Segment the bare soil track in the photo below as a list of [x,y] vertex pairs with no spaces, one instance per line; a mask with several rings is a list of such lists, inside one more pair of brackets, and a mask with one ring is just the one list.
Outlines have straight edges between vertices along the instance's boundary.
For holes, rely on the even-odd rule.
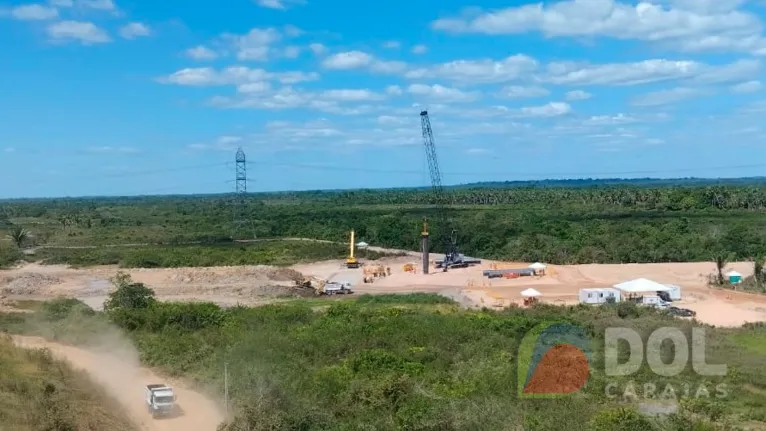
[[[76,368],[83,369],[90,374],[94,381],[102,386],[122,405],[126,412],[134,421],[141,431],[215,431],[217,426],[224,420],[224,415],[218,405],[204,396],[176,382],[169,382],[148,369],[140,367],[131,360],[107,352],[93,351],[60,344],[37,337],[13,336],[15,345],[26,348],[48,348],[53,355],[66,360]],[[153,383],[171,383],[178,396],[179,413],[174,417],[153,420],[148,412],[144,399],[144,385]]]

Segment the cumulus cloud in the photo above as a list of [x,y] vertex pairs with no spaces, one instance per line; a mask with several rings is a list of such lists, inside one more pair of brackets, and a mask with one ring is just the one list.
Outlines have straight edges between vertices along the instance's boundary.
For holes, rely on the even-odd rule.
[[757,80],[752,80],[738,84],[731,87],[732,92],[741,94],[759,92],[763,87],[761,82]]
[[197,47],[190,48],[185,51],[185,55],[190,58],[197,60],[213,60],[218,58],[218,54],[213,50],[207,47],[202,45],[195,46]]
[[517,34],[532,32],[539,32],[548,37],[604,36],[624,40],[642,40],[688,51],[733,50],[765,55],[766,43],[761,35],[761,23],[757,16],[748,12],[735,10],[742,3],[730,0],[716,3],[711,0],[670,1],[665,4],[654,4],[646,2],[630,3],[611,0],[569,0],[552,3],[537,3],[440,19],[432,22],[432,29],[457,33],[476,33],[494,35]]
[[533,117],[555,117],[569,114],[572,110],[571,106],[564,102],[552,102],[541,106],[527,107],[521,108],[520,113],[522,116]]
[[220,70],[208,67],[198,68],[184,68],[164,77],[159,78],[159,82],[169,84],[188,86],[207,86],[240,85],[254,82],[271,81],[276,81],[287,84],[319,80],[319,75],[315,72],[290,71],[280,72],[269,72],[263,69],[243,66],[231,66]]
[[122,37],[126,39],[134,39],[140,37],[149,36],[151,33],[151,29],[145,24],[138,22],[132,22],[127,24],[120,28],[119,32]]
[[57,41],[77,41],[84,45],[87,45],[110,42],[111,39],[107,32],[93,23],[89,22],[73,21],[67,21],[55,22],[47,27],[47,32],[50,38]]
[[406,89],[410,94],[427,99],[436,100],[447,102],[468,102],[476,100],[478,96],[478,92],[465,92],[455,88],[444,87],[444,86],[437,84],[432,85],[416,84],[412,84]]
[[693,88],[677,87],[675,88],[651,92],[633,99],[631,103],[635,106],[656,106],[674,103],[704,94],[706,93],[701,90]]
[[263,61],[267,60],[272,52],[274,44],[282,39],[281,33],[274,28],[253,28],[245,34],[235,34],[227,33],[222,35],[221,39],[224,43],[232,46],[235,52],[237,59],[243,61],[249,60],[258,61]]
[[373,61],[373,57],[366,53],[359,51],[349,51],[335,54],[327,58],[322,62],[322,66],[327,69],[341,70],[356,69],[370,65]]
[[59,15],[56,8],[46,6],[38,4],[29,4],[27,5],[22,5],[14,7],[10,11],[10,16],[17,20],[35,21],[56,19]]
[[589,93],[582,90],[574,90],[566,93],[565,96],[566,100],[572,101],[585,100],[586,100],[592,97],[593,96]]
[[530,98],[541,97],[549,95],[550,91],[542,87],[534,86],[523,86],[513,85],[511,86],[507,86],[502,88],[499,93],[500,97],[513,98]]

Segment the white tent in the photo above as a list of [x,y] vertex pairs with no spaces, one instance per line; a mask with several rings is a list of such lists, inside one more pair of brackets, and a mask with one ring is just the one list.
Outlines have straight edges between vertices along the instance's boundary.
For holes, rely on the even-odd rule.
[[530,288],[521,292],[521,295],[524,297],[534,297],[541,296],[541,293],[534,289]]
[[614,285],[613,287],[623,292],[630,293],[650,292],[667,291],[673,290],[672,288],[648,279],[642,278],[633,280]]
[[737,272],[732,270],[732,271],[729,272],[725,274],[728,277],[740,277],[743,275]]
[[537,262],[530,265],[529,264],[529,268],[536,270],[543,270],[547,268],[548,267],[544,264],[539,262]]

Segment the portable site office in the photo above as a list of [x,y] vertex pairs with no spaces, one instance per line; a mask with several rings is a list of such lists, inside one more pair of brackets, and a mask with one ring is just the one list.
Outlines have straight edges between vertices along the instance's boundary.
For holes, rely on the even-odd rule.
[[619,290],[612,288],[588,288],[579,290],[579,302],[586,304],[602,304],[608,302],[612,297],[615,302],[620,302],[621,298],[621,295]]

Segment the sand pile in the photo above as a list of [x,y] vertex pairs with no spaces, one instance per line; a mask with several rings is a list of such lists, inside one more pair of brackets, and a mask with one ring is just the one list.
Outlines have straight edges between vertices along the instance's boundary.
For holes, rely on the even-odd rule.
[[0,277],[0,293],[8,295],[31,295],[38,294],[47,287],[62,283],[61,279],[55,276],[35,273],[24,273],[20,275]]

